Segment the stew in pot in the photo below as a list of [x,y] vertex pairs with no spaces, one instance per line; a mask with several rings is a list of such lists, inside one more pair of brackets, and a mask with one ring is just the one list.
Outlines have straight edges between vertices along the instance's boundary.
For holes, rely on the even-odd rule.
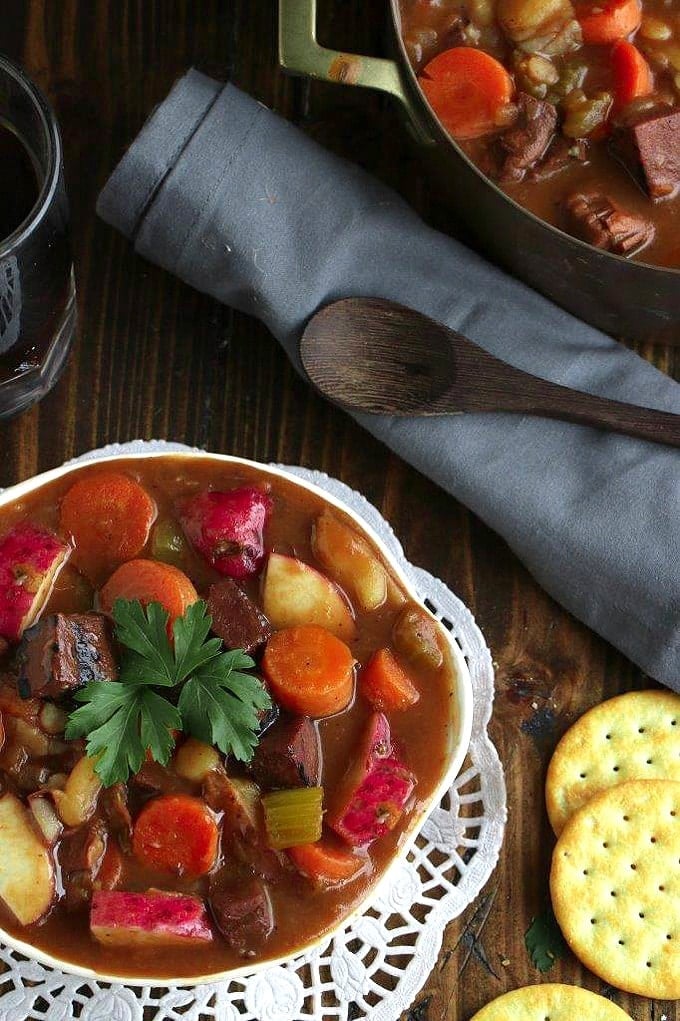
[[344,514],[314,494],[265,471],[194,458],[160,457],[86,466],[0,509],[0,923],[5,930],[48,952],[106,974],[183,978],[225,971],[244,962],[287,955],[336,925],[362,899],[392,859],[414,812],[432,795],[448,765],[454,675],[448,643],[436,622],[408,597],[377,551]]
[[422,89],[444,127],[485,174],[498,183],[511,197],[546,221],[599,248],[666,267],[680,267],[680,11],[676,0],[400,0],[403,40]]

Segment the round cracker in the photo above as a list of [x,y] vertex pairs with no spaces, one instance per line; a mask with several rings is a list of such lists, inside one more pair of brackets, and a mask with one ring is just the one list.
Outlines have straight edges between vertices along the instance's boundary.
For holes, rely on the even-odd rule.
[[596,706],[580,718],[565,734],[557,746],[549,766],[546,779],[546,804],[551,826],[558,837],[569,818],[596,794],[621,782],[636,779],[659,779],[680,780],[680,757],[677,752],[680,739],[680,695],[669,691],[648,690],[632,692],[618,696]]
[[555,916],[570,947],[585,966],[614,987],[651,998],[680,999],[680,782],[662,780],[628,781],[595,796],[568,821],[554,849],[550,879],[550,888]]
[[587,990],[563,984],[544,984],[521,988],[503,995],[491,1002],[473,1017],[470,1021],[544,1021],[548,1017],[553,1021],[573,1021],[577,1018],[592,1021],[631,1021],[630,1016],[610,1001]]

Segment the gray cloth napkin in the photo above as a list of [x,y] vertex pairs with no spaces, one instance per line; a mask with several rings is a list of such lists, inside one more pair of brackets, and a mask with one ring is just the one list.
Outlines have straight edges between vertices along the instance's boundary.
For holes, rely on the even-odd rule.
[[[507,361],[556,382],[651,407],[680,412],[680,386],[632,353],[561,310],[453,240],[427,227],[397,195],[356,167],[334,157],[288,123],[231,85],[224,86],[192,70],[174,86],[119,164],[98,200],[98,214],[133,240],[137,251],[193,286],[266,322],[299,369],[298,343],[301,330],[313,311],[339,296],[370,295],[395,299],[450,325]],[[680,691],[680,457],[677,450],[563,423],[504,414],[471,414],[450,419],[408,420],[357,415],[370,432],[468,506],[504,538],[553,597],[625,653],[652,676]]]

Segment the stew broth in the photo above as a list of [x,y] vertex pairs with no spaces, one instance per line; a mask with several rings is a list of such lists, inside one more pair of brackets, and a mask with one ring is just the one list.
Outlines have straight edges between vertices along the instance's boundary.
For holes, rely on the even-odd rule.
[[[197,945],[142,945],[133,937],[116,945],[99,942],[89,930],[90,904],[97,877],[85,875],[85,899],[75,905],[62,895],[70,874],[63,873],[64,839],[79,829],[66,826],[51,853],[57,874],[57,893],[47,913],[33,924],[21,925],[6,905],[0,905],[0,923],[9,933],[55,956],[105,974],[181,979],[217,972],[289,954],[331,928],[364,898],[394,856],[412,817],[431,796],[447,767],[452,739],[452,707],[455,677],[444,638],[436,638],[443,660],[436,668],[395,648],[395,623],[412,604],[375,549],[369,551],[388,578],[385,603],[371,610],[362,609],[355,595],[343,592],[356,623],[356,635],[347,642],[356,661],[352,699],[345,710],[316,720],[321,745],[323,805],[328,810],[377,710],[364,695],[362,675],[375,650],[392,649],[420,696],[408,709],[385,710],[396,755],[415,778],[415,786],[393,828],[364,846],[346,845],[324,822],[323,840],[344,855],[356,855],[362,870],[340,886],[325,884],[300,873],[286,850],[278,851],[274,877],[263,879],[258,862],[259,849],[267,845],[267,830],[260,827],[252,860],[234,865],[234,875],[256,876],[270,901],[273,926],[267,938],[235,948],[224,937],[210,899],[214,877],[232,867],[232,848],[224,813],[213,812],[221,831],[219,854],[208,874],[194,877],[155,870],[137,858],[127,839],[118,841],[123,860],[122,875],[112,889],[141,892],[156,889],[194,895],[208,906],[211,940]],[[154,503],[154,530],[170,522],[176,529],[179,508],[198,493],[256,488],[270,495],[272,506],[264,532],[265,552],[298,559],[338,583],[316,555],[312,541],[313,528],[327,505],[322,498],[267,472],[202,459],[174,457],[146,459],[131,458],[108,465],[88,465],[0,509],[0,538],[27,520],[64,538],[62,501],[77,480],[102,480],[113,471],[140,484]],[[58,577],[39,619],[96,611],[100,604],[97,593],[107,578],[100,565],[78,556],[78,543]],[[203,798],[206,785],[174,774],[172,761],[162,772],[160,790],[136,786],[134,776],[125,787],[134,827],[145,804],[169,792]],[[0,757],[0,773],[6,791],[15,792],[25,805],[27,795],[50,785],[45,776],[33,783],[24,769],[40,759],[29,752],[20,769],[16,765],[16,738],[10,732]],[[173,562],[190,578],[202,598],[223,578],[185,539]],[[17,665],[16,644],[11,641],[0,661],[4,690],[14,691],[23,668]],[[75,749],[42,759],[51,775],[68,774],[83,753],[82,741]],[[263,568],[238,583],[255,606],[263,608]],[[100,795],[94,812],[80,830],[101,823],[108,846],[116,839]],[[219,768],[232,777],[249,778],[249,768],[221,755]],[[138,557],[148,559],[155,548],[154,531]],[[353,521],[334,509],[331,515],[354,532]],[[255,653],[257,675],[263,677],[262,649]],[[287,717],[284,712],[268,731],[273,735]],[[55,702],[69,708],[69,692]],[[83,517],[95,512],[92,507],[82,506]],[[4,853],[0,833],[0,859]]]

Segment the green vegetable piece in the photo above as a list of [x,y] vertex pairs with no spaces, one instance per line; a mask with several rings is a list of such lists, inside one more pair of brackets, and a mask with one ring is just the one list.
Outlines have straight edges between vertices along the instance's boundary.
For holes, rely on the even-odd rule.
[[533,965],[543,974],[551,969],[555,961],[565,956],[567,948],[551,907],[545,909],[541,914],[533,918],[531,924],[524,937],[525,945]]
[[318,841],[321,837],[322,829],[322,809],[323,787],[310,787],[282,790],[269,793],[262,797],[262,802],[268,839],[271,847],[278,850]]
[[[80,705],[69,716],[65,732],[67,740],[86,736],[88,755],[99,756],[95,769],[105,786],[123,782],[140,769],[147,749],[155,761],[166,765],[175,744],[172,730],[180,730],[206,742],[217,744],[221,751],[247,762],[258,742],[259,712],[271,706],[271,700],[258,678],[242,671],[254,668],[254,661],[239,649],[226,653],[220,638],[209,638],[212,621],[202,600],[192,605],[173,625],[173,642],[168,638],[168,614],[158,602],[144,607],[137,601],[117,600],[113,609],[117,642],[124,648],[118,682],[91,682],[73,696]],[[168,688],[181,688],[177,705],[165,697]]]
[[187,549],[187,544],[184,536],[178,525],[170,519],[162,519],[156,525],[153,531],[151,542],[151,552],[152,558],[169,564],[180,568],[184,565]]
[[576,89],[566,97],[563,104],[566,114],[562,127],[563,134],[569,138],[586,138],[605,123],[609,115],[613,101],[612,95],[607,92],[601,92],[589,99],[581,90]]
[[439,639],[438,626],[426,612],[414,604],[409,604],[402,611],[394,624],[392,638],[398,652],[416,665],[426,669],[439,669],[444,661]]

